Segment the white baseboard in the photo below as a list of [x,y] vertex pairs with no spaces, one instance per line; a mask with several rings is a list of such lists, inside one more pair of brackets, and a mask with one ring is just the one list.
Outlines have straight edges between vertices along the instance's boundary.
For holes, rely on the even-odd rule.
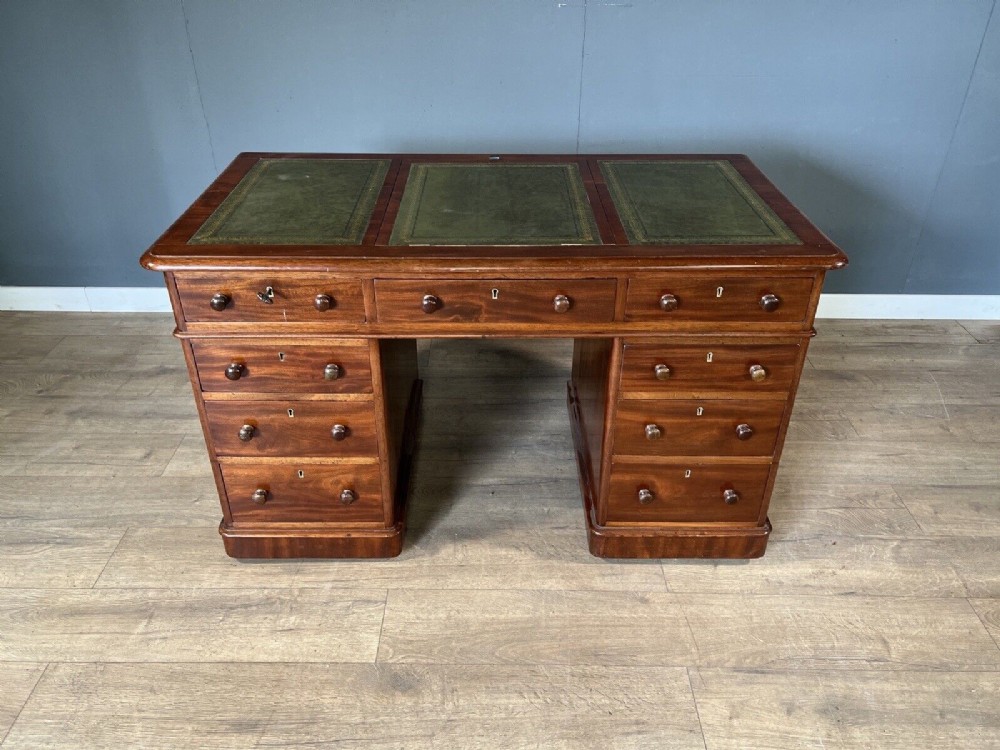
[[[822,294],[817,317],[827,318],[876,319],[929,319],[1000,320],[1000,295],[895,295],[865,294]],[[169,299],[165,289],[156,287],[28,287],[0,286],[0,310],[104,312],[171,312]]]

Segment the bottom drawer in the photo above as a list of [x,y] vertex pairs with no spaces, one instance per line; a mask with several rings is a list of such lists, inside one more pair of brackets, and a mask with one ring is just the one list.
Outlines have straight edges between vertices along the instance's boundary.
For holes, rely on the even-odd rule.
[[615,465],[612,470],[607,522],[756,522],[759,515],[771,466],[766,464],[659,464]]
[[377,464],[254,463],[250,464],[221,464],[221,470],[234,523],[283,522],[314,523],[380,523],[384,521],[379,468]]

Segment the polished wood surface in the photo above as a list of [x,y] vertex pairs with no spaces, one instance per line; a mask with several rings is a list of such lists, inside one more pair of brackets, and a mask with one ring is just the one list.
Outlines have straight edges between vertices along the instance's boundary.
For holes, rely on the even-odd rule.
[[211,439],[219,456],[306,456],[336,458],[355,456],[377,457],[376,432],[373,405],[369,402],[347,401],[227,401],[207,401],[206,409]]
[[[244,213],[240,230],[221,243],[206,242],[198,227],[230,196],[214,227],[258,186],[259,164],[325,180],[338,171],[353,174],[352,156],[311,155],[312,162],[281,162],[282,155],[242,154],[143,257],[142,264],[165,274],[222,505],[221,532],[230,555],[268,557],[398,555],[406,518],[405,463],[415,449],[419,376],[416,337],[563,337],[575,339],[568,398],[590,547],[596,555],[754,557],[763,553],[771,529],[766,511],[825,272],[845,265],[847,259],[742,156],[655,156],[643,166],[675,182],[644,181],[643,202],[667,201],[649,214],[668,244],[629,239],[622,216],[635,233],[634,206],[606,184],[610,161],[635,159],[629,156],[389,155],[377,197],[372,182],[364,191],[368,228],[352,225],[354,245],[324,244],[329,227],[305,226],[296,217],[317,215],[310,194],[283,184],[284,208],[268,197],[269,226]],[[297,529],[283,528],[273,514],[236,511],[226,477],[241,460],[269,459],[277,473],[305,458],[322,461],[332,474],[363,458],[377,464],[383,526],[358,532],[318,511],[313,518],[296,505]],[[646,487],[638,512],[623,502],[621,488],[638,460],[658,493],[685,496],[668,507]],[[732,476],[698,473],[685,495],[675,484],[670,461],[682,458],[693,465],[724,467]],[[701,198],[684,211],[671,210],[683,181],[708,179],[719,180],[697,183]],[[239,502],[268,505],[270,489],[240,487]],[[613,528],[628,521],[681,524],[684,528]],[[730,507],[723,512],[706,499],[714,492]],[[258,485],[268,481],[264,462],[255,468]],[[500,363],[498,375],[511,375],[512,363]],[[352,206],[358,195],[338,196]]]
[[379,746],[417,748],[577,747],[664,748],[1000,748],[1000,613],[1000,498],[996,459],[1000,445],[1000,323],[984,321],[820,321],[803,373],[769,513],[775,524],[765,557],[754,561],[596,560],[587,550],[563,390],[574,356],[570,340],[435,340],[418,342],[426,405],[410,495],[407,544],[392,560],[243,562],[225,556],[215,530],[220,508],[186,369],[168,314],[0,312],[0,518],[0,742],[7,748],[203,748]]
[[[301,344],[294,340],[263,342],[259,339],[221,339],[198,339],[191,342],[200,386],[205,392],[282,394],[287,393],[314,393],[337,394],[372,393],[372,388],[369,350],[366,342],[347,339]],[[240,366],[239,375],[235,380],[227,374],[233,364]]]

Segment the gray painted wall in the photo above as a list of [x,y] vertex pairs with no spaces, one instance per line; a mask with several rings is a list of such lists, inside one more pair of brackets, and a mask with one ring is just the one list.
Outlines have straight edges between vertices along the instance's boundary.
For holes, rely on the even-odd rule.
[[0,285],[158,286],[159,276],[140,270],[136,258],[238,152],[247,150],[549,152],[736,151],[748,153],[811,218],[852,256],[850,267],[829,277],[828,291],[871,293],[1000,293],[1000,19],[991,0],[492,0],[239,2],[218,0],[0,0]]

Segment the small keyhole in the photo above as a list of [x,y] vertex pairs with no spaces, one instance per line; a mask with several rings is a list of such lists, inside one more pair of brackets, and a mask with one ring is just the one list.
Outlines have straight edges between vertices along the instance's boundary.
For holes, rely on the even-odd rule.
[[722,286],[718,286],[716,290],[716,297],[720,299],[723,294],[724,289]]
[[693,472],[689,469],[687,470],[685,470],[684,477],[685,478],[690,478],[692,473]]
[[285,358],[285,354],[283,352],[279,352],[278,355],[278,359],[283,362]]
[[710,364],[713,360],[713,352],[708,352],[706,357],[706,361]]
[[498,300],[499,294],[499,289],[494,287],[491,291],[491,296],[492,300]]
[[304,470],[298,470],[297,473],[298,478],[300,479],[304,479]]
[[287,411],[287,413],[289,418],[293,418],[295,416],[294,411],[294,409],[290,408]]
[[696,416],[702,416],[704,412],[704,411],[703,407],[697,407],[696,410]]

